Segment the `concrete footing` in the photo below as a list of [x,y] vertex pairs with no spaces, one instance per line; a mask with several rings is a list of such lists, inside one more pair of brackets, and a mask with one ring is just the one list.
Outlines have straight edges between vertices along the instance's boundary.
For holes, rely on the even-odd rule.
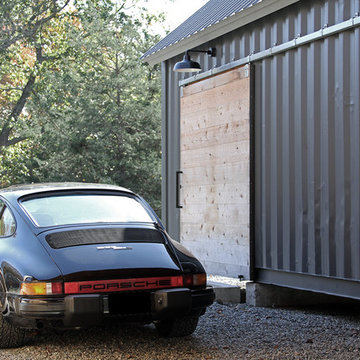
[[351,303],[355,301],[355,300],[340,298],[336,296],[295,289],[272,285],[249,282],[246,285],[246,302],[248,305],[260,307],[287,306],[299,306],[321,304],[333,304],[341,302]]
[[267,284],[257,283],[249,281],[240,281],[239,279],[213,275],[208,275],[208,284],[213,286],[216,295],[215,301],[222,304],[237,303],[247,303],[247,305],[259,307],[279,307],[298,306],[321,305],[346,304],[360,306],[360,301],[346,298],[308,291],[295,289]]
[[212,275],[208,275],[208,284],[213,286],[215,294],[215,301],[222,304],[231,303],[235,304],[238,303],[245,303],[246,296],[245,293],[245,282],[238,281],[239,279],[220,276]]
[[215,296],[215,300],[219,303],[221,304],[232,303],[234,304],[239,303],[245,303],[245,289],[241,289],[240,287],[214,287]]

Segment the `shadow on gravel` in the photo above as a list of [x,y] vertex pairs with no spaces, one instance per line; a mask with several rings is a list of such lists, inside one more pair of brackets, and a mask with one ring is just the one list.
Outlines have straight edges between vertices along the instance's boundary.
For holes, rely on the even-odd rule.
[[161,338],[153,325],[124,324],[111,320],[96,328],[56,332],[52,331],[45,331],[33,337],[27,345],[19,349],[1,350],[0,360],[30,360],[96,359],[100,360],[119,359],[164,360],[190,360],[285,359],[294,359],[298,360],[316,359],[360,359],[360,307],[356,304],[338,304],[281,308],[255,308],[243,304],[227,306],[214,303],[200,319],[198,327],[193,335],[182,338]]
[[303,311],[305,313],[322,315],[340,317],[349,318],[355,321],[360,322],[360,302],[355,300],[346,300],[333,303],[319,304],[298,306],[278,307],[278,309]]
[[145,325],[133,323],[120,323],[113,320],[105,322],[102,326],[87,329],[71,330],[45,330],[31,336],[27,344],[28,347],[39,348],[37,347],[52,349],[50,355],[54,353],[55,349],[76,349],[78,353],[88,354],[92,351],[98,355],[109,351],[114,353],[119,351],[123,354],[129,354],[124,358],[138,358],[138,352],[143,351],[149,354],[154,350],[157,353],[166,353],[170,348],[174,351],[178,350],[186,355],[187,349],[191,349],[189,355],[203,351],[204,347],[201,343],[196,335],[193,335],[181,338],[163,338],[158,335],[154,325],[150,324]]

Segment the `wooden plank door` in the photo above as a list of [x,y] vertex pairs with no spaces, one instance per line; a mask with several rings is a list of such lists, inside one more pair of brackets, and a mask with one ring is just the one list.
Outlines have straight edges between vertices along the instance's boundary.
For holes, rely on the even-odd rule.
[[250,94],[249,69],[245,66],[186,86],[182,89],[181,102],[181,179],[180,242],[190,249],[202,262],[209,273],[228,276],[249,275],[249,114]]

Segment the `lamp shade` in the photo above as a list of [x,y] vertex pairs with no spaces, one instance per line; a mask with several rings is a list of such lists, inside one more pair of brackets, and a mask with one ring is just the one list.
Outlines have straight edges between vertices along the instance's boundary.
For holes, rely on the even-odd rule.
[[173,69],[173,71],[178,72],[196,72],[201,70],[201,68],[200,64],[196,62],[191,60],[190,57],[189,53],[186,50],[184,57],[182,61],[176,63]]

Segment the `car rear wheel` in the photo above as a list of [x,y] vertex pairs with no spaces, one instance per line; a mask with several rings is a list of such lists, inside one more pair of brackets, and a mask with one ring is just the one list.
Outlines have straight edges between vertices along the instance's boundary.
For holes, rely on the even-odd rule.
[[161,320],[155,323],[156,328],[160,336],[167,337],[179,337],[191,335],[195,330],[197,326],[198,322],[198,316],[188,316],[184,317],[170,320]]
[[2,314],[0,314],[0,348],[4,349],[5,348],[12,348],[21,346],[24,343],[25,339],[26,330],[16,327],[11,324],[4,318]]

